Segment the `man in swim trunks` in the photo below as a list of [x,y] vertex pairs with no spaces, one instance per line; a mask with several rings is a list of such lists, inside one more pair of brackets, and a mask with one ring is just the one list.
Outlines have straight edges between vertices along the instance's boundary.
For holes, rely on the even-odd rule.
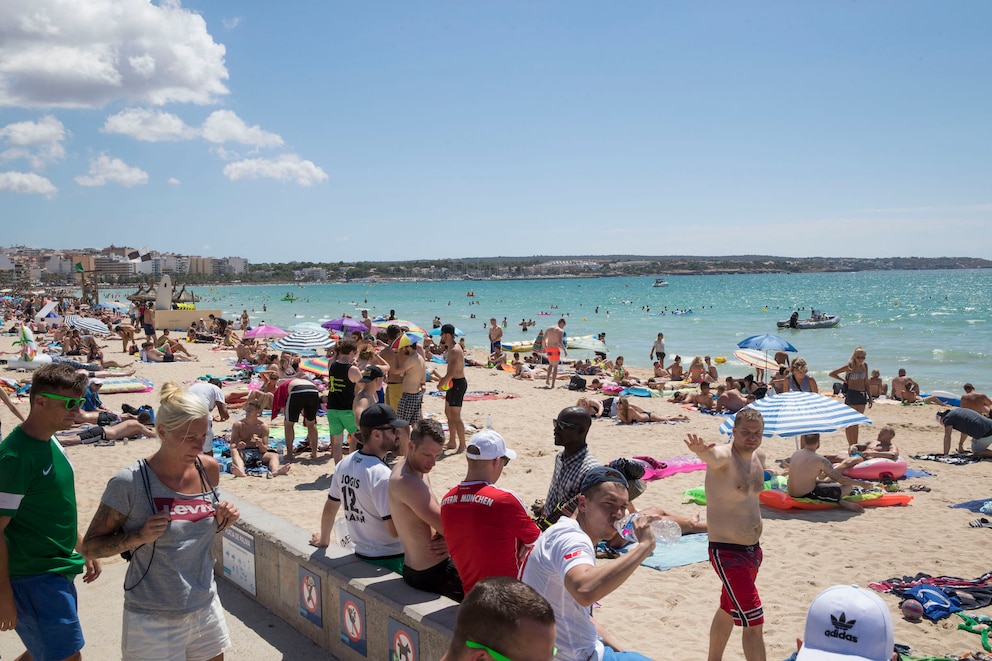
[[762,525],[758,495],[764,486],[764,452],[760,450],[763,428],[763,416],[756,409],[744,409],[735,416],[734,430],[731,443],[719,445],[708,443],[695,434],[689,434],[685,442],[688,448],[707,464],[705,484],[710,561],[723,584],[720,605],[711,623],[708,660],[715,661],[721,659],[734,626],[742,627],[742,645],[746,661],[762,661],[766,658],[763,637],[763,608],[754,582],[763,557],[759,543]]
[[958,408],[957,409],[940,411],[936,415],[937,421],[945,427],[943,446],[943,454],[949,454],[951,441],[952,430],[956,430],[962,433],[962,438],[958,444],[958,453],[964,452],[963,439],[966,435],[972,437],[971,452],[979,456],[986,457],[992,457],[992,420],[970,409]]
[[546,380],[546,385],[553,390],[558,373],[558,368],[562,355],[567,356],[567,350],[564,343],[564,330],[566,323],[562,317],[555,325],[549,326],[544,333],[544,351],[549,363],[548,376]]
[[386,372],[386,382],[385,403],[395,410],[398,406],[403,392],[402,383],[402,376],[393,373],[400,359],[398,352],[392,349],[392,345],[402,333],[402,329],[397,324],[391,324],[387,327],[386,336],[386,346],[382,348],[379,354],[388,364],[388,368]]
[[[398,353],[396,368],[389,370],[391,374],[402,375],[402,393],[397,410],[397,415],[401,418],[409,421],[414,424],[422,418],[423,387],[426,380],[426,371],[424,359],[417,350],[417,346],[415,344],[395,349]],[[408,430],[401,429],[400,454],[405,454],[410,436]]]
[[488,334],[490,342],[490,353],[493,353],[502,348],[502,343],[503,329],[497,322],[495,318],[491,318]]
[[852,493],[854,486],[870,489],[874,487],[873,483],[849,478],[836,469],[831,461],[817,453],[820,443],[820,434],[806,434],[801,437],[803,446],[793,454],[789,461],[788,490],[789,495],[795,498],[810,498],[837,504],[841,507],[850,511],[859,513],[864,511],[863,507],[856,503],[843,500],[843,497]]
[[[331,436],[332,456],[336,466],[343,459],[343,436],[345,431],[353,435],[358,429],[353,412],[355,393],[355,384],[362,379],[362,372],[354,363],[357,352],[357,344],[351,340],[342,340],[336,345],[335,360],[329,364],[326,415]],[[316,433],[311,446],[312,457],[317,458]],[[289,439],[287,435],[287,447]]]
[[656,341],[653,344],[649,353],[649,359],[656,360],[663,365],[666,354],[665,352],[664,333],[658,332]]
[[[313,383],[305,379],[293,378],[283,382],[275,389],[271,410],[271,418],[275,418],[285,409],[284,427],[286,448],[285,457],[287,462],[294,458],[295,424],[299,421],[301,412],[307,431],[307,439],[313,459],[317,457],[318,443],[316,416],[320,403],[320,394]],[[330,424],[331,413],[328,408],[328,419]],[[332,423],[332,435],[334,427]],[[347,413],[351,415],[350,409]]]
[[455,327],[451,324],[443,324],[441,328],[440,342],[448,349],[445,355],[447,366],[445,374],[441,379],[438,386],[441,391],[445,391],[445,415],[448,421],[450,437],[445,449],[455,449],[458,453],[466,450],[465,426],[461,416],[464,397],[467,390],[467,381],[464,376],[465,362],[464,352],[455,337]]

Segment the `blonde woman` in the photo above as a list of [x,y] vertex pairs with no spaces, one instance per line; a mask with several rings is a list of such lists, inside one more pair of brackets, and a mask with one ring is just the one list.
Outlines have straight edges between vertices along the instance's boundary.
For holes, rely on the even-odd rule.
[[791,374],[788,380],[788,390],[792,391],[813,392],[818,393],[818,386],[814,378],[808,375],[808,366],[806,362],[803,358],[796,358],[791,365]]
[[689,381],[693,383],[700,383],[705,382],[709,383],[714,381],[701,356],[695,356],[690,364],[689,371]]
[[[847,364],[831,372],[829,376],[844,383],[845,404],[864,414],[866,406],[870,408],[873,400],[868,396],[868,386],[869,370],[866,360],[866,352],[860,345],[853,352]],[[853,425],[845,429],[845,433],[850,446],[858,443],[858,425]]]
[[221,500],[218,492],[219,464],[211,457],[202,455],[203,440],[207,432],[209,413],[203,400],[172,382],[164,384],[155,422],[160,445],[155,453],[118,472],[109,482],[83,541],[83,554],[91,558],[108,557],[127,552],[131,559],[125,579],[122,656],[125,661],[177,658],[222,661],[230,643],[224,613],[217,595],[211,551],[216,534],[231,526],[240,516],[233,504]]

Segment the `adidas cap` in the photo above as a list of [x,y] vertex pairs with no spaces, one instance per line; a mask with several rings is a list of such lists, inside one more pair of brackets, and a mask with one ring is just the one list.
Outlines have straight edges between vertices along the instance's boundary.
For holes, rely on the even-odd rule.
[[894,648],[893,622],[886,603],[874,592],[852,585],[837,585],[824,590],[813,600],[808,612],[803,643],[795,661],[845,661],[850,660],[873,661],[890,661]]

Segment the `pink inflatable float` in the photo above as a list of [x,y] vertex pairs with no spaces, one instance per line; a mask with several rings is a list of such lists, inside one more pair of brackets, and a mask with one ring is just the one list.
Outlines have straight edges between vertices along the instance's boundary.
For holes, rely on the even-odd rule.
[[880,480],[887,477],[891,479],[898,479],[904,476],[908,467],[904,460],[895,460],[879,458],[869,459],[845,471],[844,475],[857,479],[866,480]]

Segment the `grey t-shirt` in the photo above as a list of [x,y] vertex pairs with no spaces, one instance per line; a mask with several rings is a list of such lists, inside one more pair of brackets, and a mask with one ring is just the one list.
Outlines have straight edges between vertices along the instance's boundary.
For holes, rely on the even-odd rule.
[[125,609],[132,612],[160,616],[181,615],[197,611],[209,606],[216,592],[213,571],[211,549],[217,529],[215,519],[215,505],[220,500],[216,489],[194,494],[180,494],[166,487],[143,460],[121,470],[111,478],[101,499],[103,503],[126,516],[123,526],[124,532],[140,529],[153,511],[145,483],[146,477],[156,511],[169,508],[171,519],[165,532],[152,544],[147,544],[134,551],[125,579]]

